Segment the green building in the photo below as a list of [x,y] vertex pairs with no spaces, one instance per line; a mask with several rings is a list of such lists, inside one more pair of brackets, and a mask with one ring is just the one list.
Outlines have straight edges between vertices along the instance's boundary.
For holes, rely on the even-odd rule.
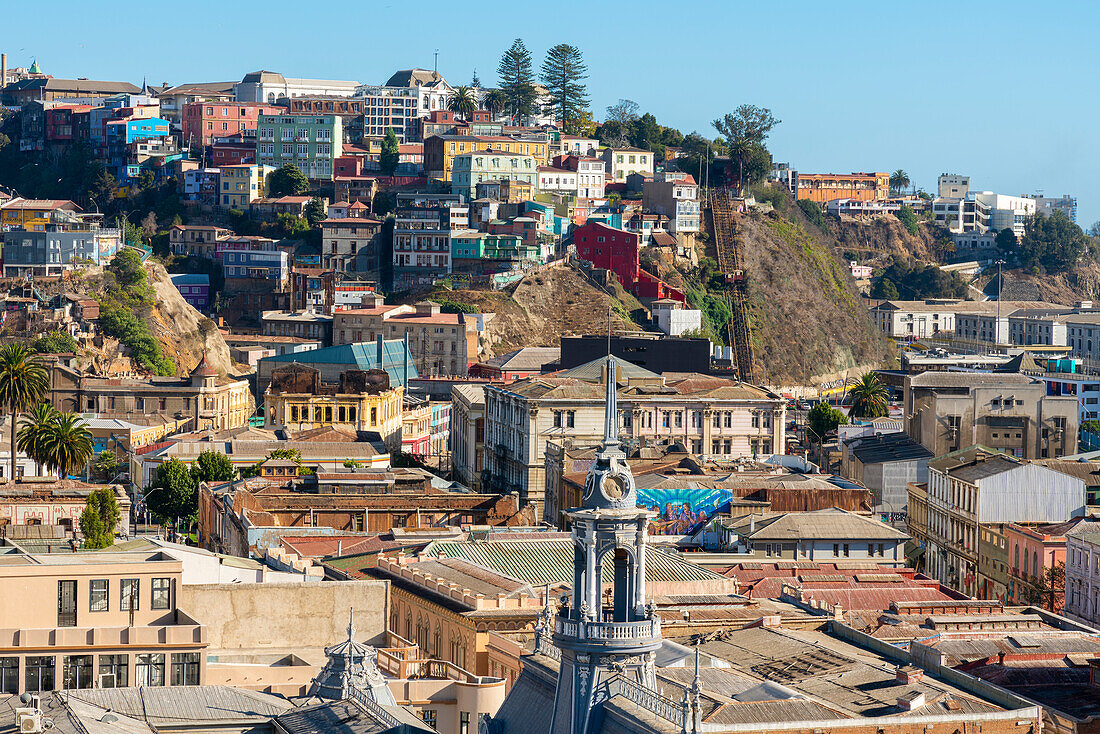
[[501,260],[510,261],[528,260],[539,261],[539,250],[537,246],[525,245],[520,235],[502,234],[492,234],[475,231],[464,231],[454,233],[451,238],[451,260],[461,259]]
[[451,177],[453,194],[461,194],[471,201],[476,195],[476,184],[487,181],[513,180],[529,184],[533,187],[537,184],[538,164],[533,156],[496,150],[485,150],[459,154],[453,158]]
[[334,159],[342,155],[342,117],[335,115],[312,116],[302,115],[260,115],[257,124],[257,164],[277,167],[293,162],[310,180],[333,180]]

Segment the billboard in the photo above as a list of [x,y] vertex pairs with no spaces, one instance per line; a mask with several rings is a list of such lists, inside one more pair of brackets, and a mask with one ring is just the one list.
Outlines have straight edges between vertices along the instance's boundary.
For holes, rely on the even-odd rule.
[[692,535],[707,523],[717,513],[729,512],[732,499],[732,491],[728,489],[697,487],[683,488],[636,488],[639,504],[656,513],[657,517],[649,524],[649,533],[663,535]]

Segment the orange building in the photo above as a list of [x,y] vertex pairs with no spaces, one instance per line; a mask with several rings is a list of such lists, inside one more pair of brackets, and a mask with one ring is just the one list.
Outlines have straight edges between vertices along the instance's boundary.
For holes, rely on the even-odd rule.
[[796,199],[807,199],[822,204],[838,199],[849,199],[859,201],[871,201],[884,200],[890,196],[889,173],[879,172],[868,173],[856,172],[849,174],[806,174],[795,171],[792,176],[792,184]]

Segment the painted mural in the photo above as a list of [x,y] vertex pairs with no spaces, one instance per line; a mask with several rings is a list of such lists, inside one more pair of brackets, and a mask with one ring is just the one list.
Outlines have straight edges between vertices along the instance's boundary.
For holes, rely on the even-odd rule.
[[696,488],[677,488],[637,489],[639,505],[645,506],[658,515],[649,525],[649,534],[668,535],[689,535],[695,533],[715,514],[729,511],[733,493],[727,489],[695,487]]

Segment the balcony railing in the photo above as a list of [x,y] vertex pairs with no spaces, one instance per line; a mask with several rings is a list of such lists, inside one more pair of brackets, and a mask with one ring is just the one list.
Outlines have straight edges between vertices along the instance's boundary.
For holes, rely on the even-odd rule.
[[604,641],[649,639],[660,636],[660,619],[656,618],[634,622],[600,622],[569,620],[559,616],[555,620],[555,631],[559,634],[580,639]]

